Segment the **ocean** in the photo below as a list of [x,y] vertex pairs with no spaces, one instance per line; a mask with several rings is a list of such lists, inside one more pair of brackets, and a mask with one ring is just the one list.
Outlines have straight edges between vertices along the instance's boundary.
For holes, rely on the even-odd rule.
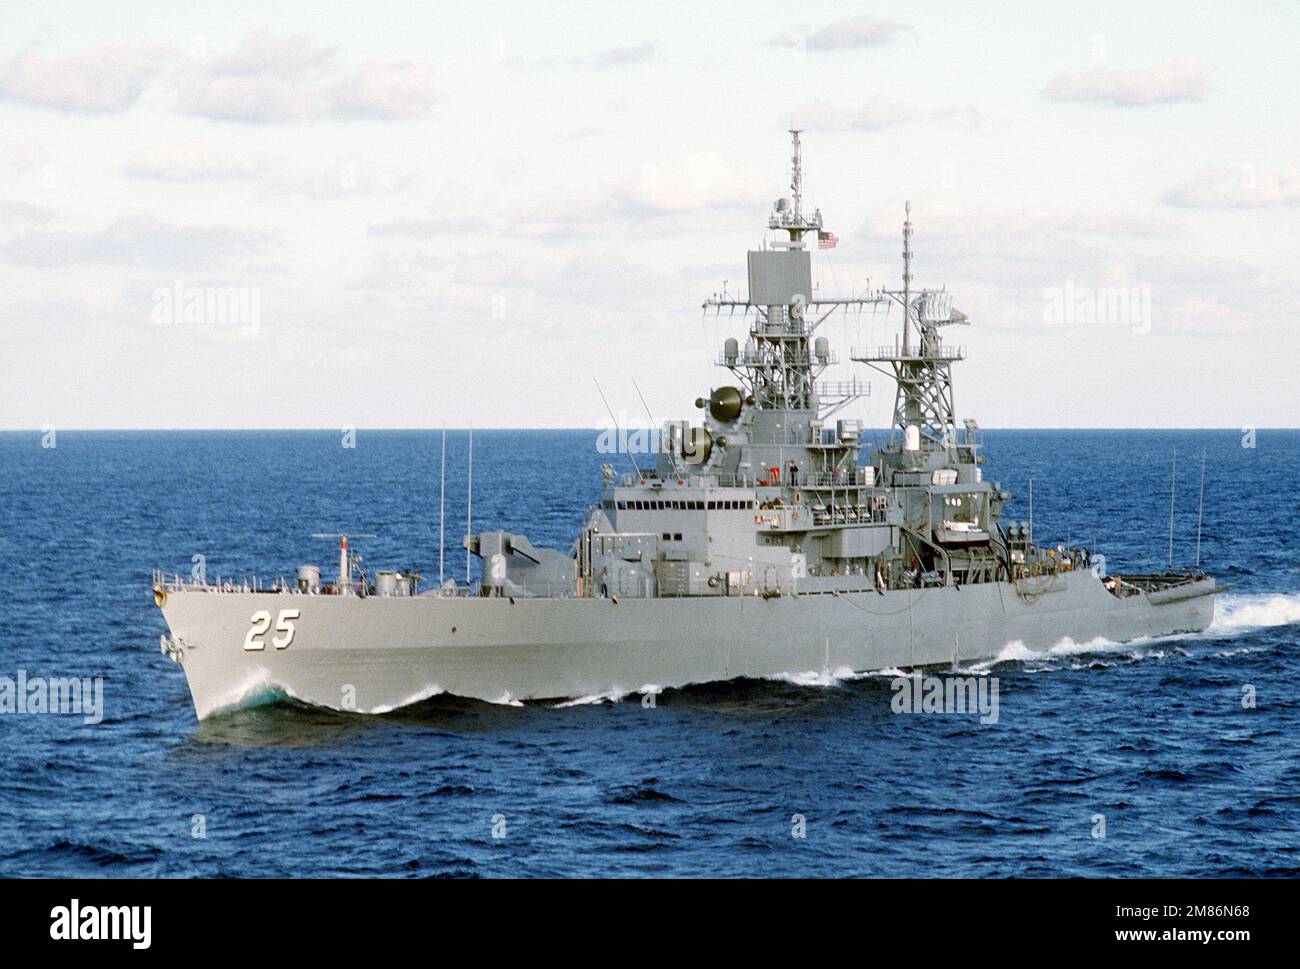
[[[998,660],[968,671],[1000,682],[1000,717],[895,714],[890,675],[835,676],[819,669],[663,692],[649,708],[636,696],[510,707],[439,696],[382,717],[329,712],[286,701],[234,711],[198,725],[181,669],[158,652],[165,626],[149,592],[152,568],[186,575],[199,555],[209,576],[292,576],[296,564],[319,561],[328,575],[338,550],[313,532],[375,533],[359,544],[369,569],[411,566],[438,575],[439,436],[435,431],[358,431],[352,448],[336,432],[77,432],[0,434],[0,677],[102,677],[103,719],[17,712],[0,715],[0,876],[1294,876],[1300,873],[1300,545],[1289,513],[1300,477],[1300,431],[986,431],[987,475],[1015,493],[1010,514],[1027,519],[1027,480],[1033,478],[1035,538],[1100,551],[1113,571],[1163,570],[1168,556],[1171,461],[1176,451],[1174,563],[1195,564],[1201,454],[1206,460],[1200,563],[1227,585],[1208,633],[1120,645],[1062,643],[1040,654],[1009,643]],[[474,433],[474,527],[507,529],[567,549],[600,487],[595,431],[487,431]],[[467,434],[448,433],[446,572],[463,578]]]

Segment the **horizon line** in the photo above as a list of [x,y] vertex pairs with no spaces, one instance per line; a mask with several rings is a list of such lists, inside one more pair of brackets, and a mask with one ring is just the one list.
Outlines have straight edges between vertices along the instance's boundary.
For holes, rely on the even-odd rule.
[[[41,434],[51,427],[57,432],[98,433],[338,433],[350,431],[407,432],[437,432],[443,430],[451,432],[520,431],[605,431],[613,429],[606,425],[586,426],[578,425],[537,427],[525,426],[466,426],[462,427],[422,426],[402,427],[357,425],[348,427],[324,426],[297,427],[289,426],[266,427],[227,426],[172,427],[145,427],[141,426],[93,427],[51,424],[40,427],[22,427],[0,428],[0,434]],[[1231,431],[1239,433],[1248,428],[1257,431],[1287,431],[1300,430],[1300,426],[1262,426],[1232,424],[1211,426],[1117,426],[1087,425],[1039,426],[997,426],[979,427],[979,431]],[[893,425],[862,429],[868,432],[895,430]],[[626,428],[629,432],[659,429],[637,425]]]

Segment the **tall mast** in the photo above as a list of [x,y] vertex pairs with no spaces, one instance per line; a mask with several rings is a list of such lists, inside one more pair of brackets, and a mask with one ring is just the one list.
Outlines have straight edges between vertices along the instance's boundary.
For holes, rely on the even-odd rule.
[[905,204],[905,220],[903,230],[903,258],[904,262],[902,278],[904,287],[903,298],[903,322],[902,349],[907,352],[909,346],[910,317],[911,313],[910,287],[912,279],[911,266],[911,248],[912,224],[910,218],[910,199]]
[[1176,460],[1177,453],[1175,448],[1172,459],[1171,470],[1171,487],[1170,510],[1169,538],[1168,551],[1168,566],[1172,569],[1174,531],[1175,511]]
[[1028,478],[1028,515],[1029,529],[1028,540],[1032,545],[1033,539],[1033,478]]
[[[852,360],[866,363],[894,378],[897,387],[891,445],[901,432],[906,451],[946,452],[949,458],[961,461],[974,460],[973,451],[963,452],[956,439],[956,417],[950,364],[964,358],[962,347],[944,347],[940,327],[968,322],[965,315],[952,307],[947,291],[923,288],[913,297],[912,249],[911,242],[913,229],[909,202],[905,202],[905,219],[903,225],[903,290],[883,290],[883,295],[902,305],[903,319],[901,345],[859,348],[851,353]],[[914,325],[919,336],[915,346],[911,341],[911,331]]]
[[792,139],[792,173],[791,188],[793,201],[794,217],[796,223],[802,222],[802,182],[800,129],[789,129]]
[[466,583],[470,583],[470,576],[471,564],[468,538],[472,535],[472,489],[473,467],[473,426],[469,430],[468,453],[467,491],[466,564]]
[[[822,213],[816,207],[810,214],[804,210],[801,129],[791,128],[789,196],[775,200],[766,226],[783,235],[748,253],[748,299],[732,299],[724,292],[705,301],[705,310],[742,309],[749,318],[748,340],[742,352],[724,353],[718,364],[728,367],[753,396],[756,409],[784,412],[779,439],[768,442],[779,448],[786,442],[799,411],[824,417],[870,391],[868,383],[856,381],[824,382],[817,380],[825,368],[837,362],[828,348],[816,355],[813,333],[835,309],[884,302],[886,298],[877,293],[846,298],[824,298],[814,293],[808,237],[823,231]],[[784,455],[773,455],[784,462]]]
[[442,431],[441,454],[439,521],[439,586],[441,587],[444,581],[445,518],[445,480],[446,458],[446,429],[445,424]]
[[1195,567],[1199,569],[1203,513],[1205,468],[1206,462],[1206,453],[1203,447],[1200,482],[1200,494],[1198,508],[1197,540],[1196,547],[1196,560]]

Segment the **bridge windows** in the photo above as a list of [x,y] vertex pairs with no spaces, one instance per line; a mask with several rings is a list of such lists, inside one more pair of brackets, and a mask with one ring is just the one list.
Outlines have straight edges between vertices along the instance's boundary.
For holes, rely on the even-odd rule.
[[688,499],[654,500],[622,499],[615,502],[607,502],[604,507],[611,508],[616,506],[618,510],[643,511],[735,511],[752,510],[757,506],[754,500],[700,500]]

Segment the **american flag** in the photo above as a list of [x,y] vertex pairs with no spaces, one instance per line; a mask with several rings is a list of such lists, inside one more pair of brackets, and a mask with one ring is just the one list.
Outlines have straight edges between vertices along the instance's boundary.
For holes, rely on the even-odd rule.
[[838,242],[838,237],[833,233],[828,231],[818,230],[818,249],[831,249],[835,248]]

